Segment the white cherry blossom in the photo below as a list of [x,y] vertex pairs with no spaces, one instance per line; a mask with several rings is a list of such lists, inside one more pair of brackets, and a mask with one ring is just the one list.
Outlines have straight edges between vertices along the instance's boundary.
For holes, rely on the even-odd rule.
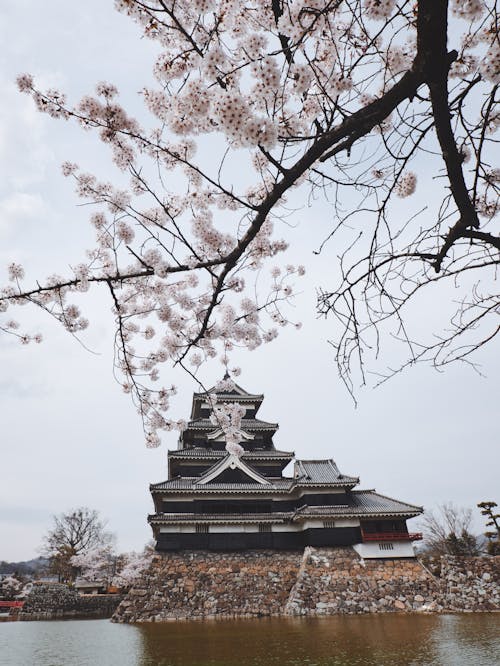
[[[497,13],[493,0],[452,0],[448,17],[438,1],[356,0],[351,3],[304,0],[191,0],[161,1],[115,0],[116,8],[136,22],[146,38],[154,40],[160,52],[153,65],[154,82],[140,90],[146,112],[138,119],[127,110],[114,83],[102,81],[79,100],[69,101],[61,90],[42,90],[29,73],[17,77],[19,91],[30,96],[39,110],[55,118],[73,121],[105,145],[118,173],[105,180],[67,160],[61,169],[84,203],[93,207],[89,220],[96,241],[84,254],[67,258],[68,275],[52,275],[28,284],[22,264],[8,257],[7,284],[0,293],[0,331],[17,337],[22,345],[43,338],[14,324],[8,308],[30,303],[56,318],[71,334],[78,335],[88,327],[84,295],[99,284],[108,291],[116,328],[115,366],[123,389],[131,396],[143,422],[147,446],[159,446],[162,433],[185,425],[167,417],[174,388],[167,383],[168,365],[180,366],[195,377],[214,358],[231,368],[234,349],[252,350],[275,339],[283,327],[300,328],[288,308],[306,268],[283,257],[294,237],[288,216],[325,193],[334,230],[327,237],[335,244],[338,229],[355,234],[346,247],[333,250],[343,277],[342,285],[318,295],[319,312],[336,316],[341,332],[336,346],[342,378],[350,376],[353,357],[363,358],[362,348],[379,350],[379,326],[394,318],[397,336],[401,334],[400,309],[415,285],[415,260],[426,281],[435,280],[452,245],[460,243],[460,258],[453,254],[454,270],[464,269],[474,250],[488,263],[498,242],[489,227],[483,233],[478,215],[491,221],[497,211],[498,179],[492,161],[499,121],[495,91],[500,69]],[[443,203],[413,224],[418,195],[408,200],[408,221],[393,216],[393,200],[419,193],[429,162],[434,193],[421,192],[421,198]],[[214,406],[214,416],[226,434],[228,450],[239,456],[241,412],[221,404]],[[443,43],[427,42],[429,26],[441,21]],[[445,35],[447,18],[462,31]],[[439,107],[438,87],[445,95],[445,110]],[[364,341],[374,327],[376,340]],[[443,71],[446,84],[435,79]],[[474,318],[464,330],[474,330]]]

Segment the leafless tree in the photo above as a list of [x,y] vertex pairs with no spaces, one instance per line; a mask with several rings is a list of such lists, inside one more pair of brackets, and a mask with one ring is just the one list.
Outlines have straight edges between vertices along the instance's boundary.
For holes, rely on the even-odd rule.
[[84,507],[79,507],[67,513],[63,513],[53,517],[53,526],[44,538],[42,549],[42,553],[50,559],[50,567],[52,572],[58,575],[59,579],[63,581],[70,581],[74,579],[77,570],[71,563],[71,558],[76,555],[80,555],[99,547],[103,547],[113,542],[114,536],[109,532],[105,530],[105,523],[100,519],[97,511]]
[[438,507],[437,512],[429,511],[425,512],[422,519],[422,525],[424,536],[424,544],[427,549],[428,554],[435,555],[474,556],[479,554],[479,550],[476,537],[470,531],[472,519],[472,509],[458,507],[451,503],[444,503]]

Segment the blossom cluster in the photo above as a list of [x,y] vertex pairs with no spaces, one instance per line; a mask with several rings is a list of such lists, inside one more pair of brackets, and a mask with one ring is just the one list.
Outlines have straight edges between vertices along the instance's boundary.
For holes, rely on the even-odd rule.
[[152,554],[150,549],[146,547],[142,553],[133,552],[117,555],[110,546],[92,548],[70,558],[71,564],[78,572],[81,577],[88,581],[98,581],[106,584],[124,588],[130,587],[141,573],[147,568],[151,561]]
[[[116,322],[116,364],[124,391],[130,394],[144,423],[147,446],[158,446],[162,432],[186,425],[166,417],[175,387],[160,384],[166,364],[180,365],[196,376],[205,362],[217,358],[227,367],[236,348],[252,350],[276,338],[281,327],[301,325],[287,314],[304,267],[279,263],[279,255],[288,248],[288,240],[279,236],[296,197],[288,195],[295,188],[335,188],[334,207],[343,216],[341,198],[347,193],[354,210],[369,210],[368,198],[380,205],[379,193],[407,198],[417,190],[417,174],[411,170],[432,109],[425,91],[369,124],[373,107],[412,68],[416,50],[416,17],[414,5],[394,0],[357,0],[351,3],[322,0],[245,0],[152,0],[148,3],[116,0],[116,8],[132,17],[161,50],[154,66],[155,83],[140,92],[149,114],[140,122],[126,111],[113,84],[103,82],[72,106],[60,90],[39,91],[29,74],[18,76],[19,90],[32,96],[37,107],[51,116],[73,120],[107,145],[120,172],[120,186],[100,179],[67,160],[61,172],[74,184],[78,196],[95,208],[90,218],[96,243],[66,276],[53,275],[29,288],[22,265],[12,261],[7,268],[9,283],[0,293],[0,314],[13,305],[32,302],[57,319],[70,333],[78,335],[90,324],[80,304],[80,296],[97,283],[108,289]],[[500,73],[500,53],[492,0],[453,0],[452,11],[457,23],[467,22],[452,71],[456,101],[467,95],[473,81],[487,98]],[[457,126],[457,146],[464,159],[487,153],[500,117],[490,102],[472,105],[472,114]],[[488,170],[478,169],[469,178],[480,214],[491,214],[499,186]],[[329,157],[326,139],[362,110],[368,111],[364,144],[359,151],[351,133]],[[240,453],[240,411],[215,404],[214,417],[225,432],[233,453]],[[22,331],[10,316],[0,329],[17,336],[23,344],[42,337]],[[241,159],[247,159],[252,178],[240,175]],[[326,146],[321,154],[313,152],[323,139]],[[468,106],[460,102],[460,114]]]
[[123,566],[120,571],[115,574],[112,581],[114,585],[127,588],[133,585],[140,575],[147,569],[151,562],[152,558],[152,551],[147,548],[140,552],[133,551],[125,554]]
[[[212,393],[209,397],[209,402],[212,408],[210,419],[213,425],[218,427],[224,432],[226,444],[226,451],[231,454],[239,457],[245,452],[240,443],[243,437],[243,433],[241,429],[241,421],[245,414],[246,408],[238,403],[227,403],[217,404],[217,395]],[[230,379],[222,381],[226,383],[219,382],[218,389],[225,390],[231,389],[234,385]]]
[[417,178],[415,173],[409,171],[402,174],[395,187],[397,195],[402,198],[406,198],[414,193],[416,189]]

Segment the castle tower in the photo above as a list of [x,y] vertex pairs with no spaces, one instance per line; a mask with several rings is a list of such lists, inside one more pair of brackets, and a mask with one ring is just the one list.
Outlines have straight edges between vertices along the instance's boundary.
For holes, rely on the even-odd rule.
[[[150,485],[156,512],[148,517],[155,538],[157,551],[173,551],[187,549],[221,550],[265,549],[301,549],[305,546],[353,546],[362,557],[414,557],[412,541],[422,536],[408,533],[406,520],[421,513],[423,508],[398,501],[369,490],[356,490],[359,478],[342,474],[333,460],[295,460],[293,452],[277,450],[272,440],[279,426],[256,417],[265,396],[249,393],[229,380],[222,383],[222,388],[194,394],[190,421],[180,438],[177,451],[168,451],[168,480]],[[228,436],[213,415],[213,399],[215,395],[216,406],[239,405],[245,410],[238,428],[239,454],[226,450]],[[294,460],[293,476],[284,476],[283,469]]]

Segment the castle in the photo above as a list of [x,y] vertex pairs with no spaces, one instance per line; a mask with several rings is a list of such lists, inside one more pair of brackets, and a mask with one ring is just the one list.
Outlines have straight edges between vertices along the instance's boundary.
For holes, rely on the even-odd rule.
[[[422,535],[408,533],[406,520],[421,514],[422,508],[393,499],[369,490],[357,489],[359,478],[341,473],[333,459],[313,460],[297,460],[293,452],[277,450],[272,442],[279,425],[256,418],[264,396],[249,393],[229,380],[221,383],[222,388],[194,394],[190,419],[179,440],[178,450],[168,452],[168,479],[150,486],[156,512],[148,517],[159,551],[205,550],[226,551],[257,549],[295,550],[310,546],[352,546],[362,558],[414,558],[413,541]],[[217,405],[240,405],[244,411],[239,428],[240,445],[237,452],[227,446],[227,435],[213,417],[214,398]],[[293,476],[284,476],[283,471],[293,460]]]

